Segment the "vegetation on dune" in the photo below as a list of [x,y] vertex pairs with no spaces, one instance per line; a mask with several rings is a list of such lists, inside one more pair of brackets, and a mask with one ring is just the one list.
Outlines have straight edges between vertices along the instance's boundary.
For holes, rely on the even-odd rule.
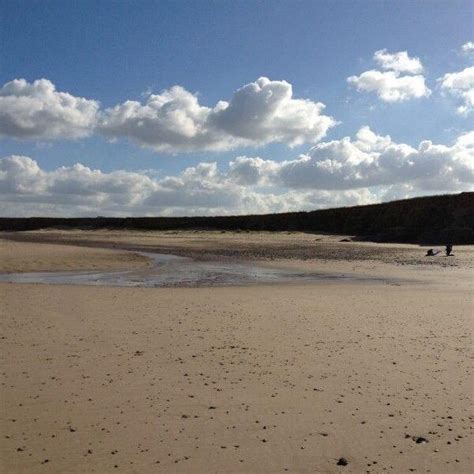
[[422,197],[371,205],[349,207],[302,212],[256,215],[201,217],[141,217],[113,218],[109,217],[81,218],[45,218],[41,217],[21,218],[0,218],[0,231],[22,231],[52,228],[73,229],[90,229],[178,230],[201,229],[239,231],[296,231],[328,233],[353,235],[362,240],[386,242],[441,244],[474,244],[474,192],[465,192],[460,194]]

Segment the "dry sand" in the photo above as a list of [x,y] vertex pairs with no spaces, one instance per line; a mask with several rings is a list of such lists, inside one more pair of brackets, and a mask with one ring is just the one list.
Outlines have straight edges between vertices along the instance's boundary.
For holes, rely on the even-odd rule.
[[93,248],[85,248],[47,244],[40,245],[20,243],[0,239],[0,273],[59,271],[110,270],[115,270],[146,267],[149,263],[147,258],[130,252],[116,251],[107,249]]
[[[474,251],[467,247],[456,252],[456,257],[428,265],[413,265],[422,249],[406,246],[340,243],[325,236],[318,244],[353,256],[348,258],[294,260],[298,243],[283,234],[268,238],[271,257],[281,259],[285,245],[292,260],[277,260],[266,264],[310,266],[354,272],[405,276],[413,282],[394,285],[379,283],[322,283],[242,287],[153,289],[11,284],[0,284],[2,356],[1,470],[8,473],[53,472],[146,472],[429,472],[472,472],[472,376],[471,369],[473,297],[472,266]],[[260,236],[194,235],[194,248],[228,248],[231,255],[233,238],[237,254],[251,255],[265,244],[254,243]],[[51,262],[67,247],[81,262],[88,252],[103,250],[16,242],[10,268],[30,268],[24,257],[27,252],[44,252],[39,248],[52,247]],[[151,247],[180,246],[176,235],[163,238],[122,233],[113,244],[121,246],[152,238]],[[328,254],[310,246],[316,237],[289,236],[308,241],[307,250]],[[336,465],[341,456],[349,462],[345,467]],[[193,240],[189,233],[180,240]],[[104,231],[99,239],[109,240]]]

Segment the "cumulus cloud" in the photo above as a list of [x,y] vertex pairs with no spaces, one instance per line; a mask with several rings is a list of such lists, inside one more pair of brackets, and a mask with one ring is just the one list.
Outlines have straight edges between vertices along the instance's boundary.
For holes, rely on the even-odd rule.
[[374,59],[381,68],[385,70],[391,70],[400,72],[404,72],[412,74],[418,74],[423,72],[423,67],[418,57],[410,58],[407,51],[403,51],[395,53],[390,53],[385,49],[374,52]]
[[0,136],[22,139],[38,139],[42,140],[59,139],[72,139],[84,137],[92,133],[96,122],[99,105],[96,101],[74,96],[68,93],[57,91],[54,84],[46,79],[40,79],[30,83],[23,79],[16,79],[3,85],[0,89]]
[[291,146],[319,141],[336,122],[330,117],[321,114],[325,106],[321,103],[307,100],[293,98],[292,85],[285,81],[272,81],[262,76],[256,81],[246,85],[235,93],[230,103],[220,102],[211,115],[210,121],[216,129],[223,130],[233,136],[248,140],[259,145],[274,142],[283,142]]
[[355,141],[348,137],[338,140],[318,144],[307,153],[294,160],[285,161],[280,163],[277,170],[272,170],[273,179],[281,186],[291,188],[337,190],[381,187],[397,184],[410,184],[419,191],[456,190],[471,189],[474,184],[474,149],[472,145],[472,134],[465,134],[458,138],[453,146],[437,145],[428,140],[420,142],[416,149],[406,144],[393,142],[390,136],[379,136],[367,127],[363,127],[357,132]]
[[3,206],[8,205],[7,209],[17,209],[24,205],[21,215],[28,214],[28,209],[47,209],[49,214],[61,214],[61,212],[80,214],[98,213],[115,215],[142,214],[177,214],[222,213],[245,208],[244,204],[245,192],[240,192],[220,174],[215,163],[203,163],[186,169],[180,174],[159,179],[151,177],[145,173],[122,171],[106,173],[79,164],[69,167],[61,167],[52,171],[45,171],[38,166],[37,162],[27,156],[10,156],[0,160],[0,190]]
[[216,163],[200,163],[175,175],[156,178],[145,172],[116,171],[107,173],[78,164],[49,171],[41,169],[36,161],[26,156],[9,156],[0,160],[0,213],[4,215],[200,215],[276,212],[313,209],[323,207],[376,202],[383,199],[432,193],[474,190],[474,131],[464,133],[450,146],[423,141],[415,148],[407,144],[394,142],[390,136],[380,136],[367,127],[362,127],[353,138],[347,137],[317,144],[307,153],[290,160],[279,162],[258,157],[240,156],[231,161],[226,171],[219,169]]
[[347,78],[347,82],[359,91],[376,93],[380,99],[386,102],[400,102],[415,98],[428,97],[431,93],[430,89],[426,86],[424,77],[421,73],[424,69],[418,57],[413,58],[409,57],[406,51],[394,53],[388,53],[386,49],[374,52],[374,59],[383,71],[373,69],[364,72],[358,76],[354,75]]
[[368,127],[362,127],[357,133],[355,139],[348,137],[318,144],[306,154],[301,155],[296,159],[279,162],[258,158],[240,157],[230,164],[229,176],[237,182],[252,185],[271,185],[289,189],[348,190],[410,184],[417,191],[429,191],[442,190],[449,191],[471,189],[474,184],[474,132],[469,132],[460,136],[453,146],[437,145],[428,140],[421,142],[416,149],[406,144],[394,142],[390,136],[381,136],[376,134]]
[[410,76],[400,76],[398,72],[392,71],[383,72],[375,70],[364,71],[360,76],[351,76],[347,79],[349,84],[355,86],[358,91],[371,92],[375,92],[379,98],[386,102],[400,102],[415,98],[427,97],[432,93],[425,84],[425,80],[422,75]]
[[71,139],[84,137],[96,132],[112,139],[127,138],[139,145],[168,153],[229,150],[242,146],[261,146],[275,142],[284,143],[291,147],[305,143],[315,143],[325,136],[328,130],[337,123],[333,118],[323,113],[325,107],[322,103],[293,97],[292,85],[285,81],[273,81],[261,76],[257,81],[246,85],[236,91],[230,101],[220,101],[212,108],[200,104],[196,95],[179,86],[175,86],[158,94],[150,94],[144,103],[130,100],[101,111],[97,101],[77,97],[65,92],[58,92],[51,81],[42,79],[29,83],[23,79],[16,79],[3,85],[0,89],[0,136],[21,139]]
[[457,112],[462,115],[468,115],[474,108],[474,67],[470,67],[458,72],[448,73],[438,80],[440,82],[442,90],[461,100],[462,104],[457,108]]
[[206,124],[211,109],[200,105],[196,96],[178,85],[157,95],[150,94],[145,104],[135,101],[127,101],[112,108],[105,110],[99,124],[98,131],[106,136],[113,138],[128,138],[140,145],[167,152],[182,151],[189,151],[203,149],[212,149],[212,143],[217,150],[218,137],[213,136],[213,131],[208,128]]
[[252,185],[261,184],[259,185],[271,184],[279,169],[279,163],[271,160],[265,160],[259,157],[255,157],[239,156],[229,163],[229,177],[238,184],[247,185],[251,186]]
[[318,102],[293,98],[292,85],[285,81],[272,81],[262,76],[256,81],[246,85],[235,92],[230,102],[220,101],[212,108],[200,105],[197,96],[180,87],[176,86],[157,95],[150,95],[144,104],[134,101],[128,101],[110,109],[105,110],[99,126],[99,131],[105,135],[114,138],[127,137],[140,145],[167,152],[184,151],[227,150],[242,146],[259,146],[274,142],[279,142],[292,146],[319,141],[336,122],[333,118],[322,114],[325,105]]
[[50,171],[42,170],[36,161],[26,156],[11,156],[0,159],[0,214],[4,216],[17,216],[40,215],[49,216],[98,215],[216,215],[277,212],[359,203],[374,202],[376,198],[369,190],[353,190],[341,193],[313,190],[263,190],[256,187],[241,185],[231,176],[218,170],[216,163],[202,163],[186,169],[179,174],[158,179],[143,173],[120,171],[105,173],[79,164]]

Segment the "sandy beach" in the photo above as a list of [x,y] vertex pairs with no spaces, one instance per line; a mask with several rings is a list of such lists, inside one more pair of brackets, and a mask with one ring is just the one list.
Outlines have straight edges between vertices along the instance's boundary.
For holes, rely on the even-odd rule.
[[276,472],[472,472],[472,382],[473,277],[474,248],[455,248],[455,257],[424,258],[424,248],[408,245],[341,242],[351,236],[323,236],[308,234],[268,233],[48,231],[5,236],[28,241],[0,240],[0,273],[42,271],[147,268],[147,259],[126,250],[158,251],[208,259],[251,260],[262,265],[400,278],[400,282],[324,282],[193,288],[140,288],[0,283],[2,356],[1,415],[1,471],[6,473],[211,472],[271,473]]
[[83,271],[100,269],[101,270],[115,270],[145,267],[149,265],[148,259],[131,252],[123,252],[106,249],[83,248],[72,246],[43,244],[39,245],[29,245],[0,239],[0,273],[59,271]]

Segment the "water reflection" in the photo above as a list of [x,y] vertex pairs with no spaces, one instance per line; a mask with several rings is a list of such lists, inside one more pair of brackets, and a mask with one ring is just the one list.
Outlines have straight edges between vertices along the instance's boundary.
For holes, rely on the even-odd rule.
[[259,266],[252,263],[242,263],[220,261],[202,262],[189,258],[172,255],[138,252],[153,260],[153,266],[144,269],[125,271],[95,272],[45,272],[0,274],[0,282],[63,284],[96,285],[132,287],[186,287],[248,285],[257,283],[264,284],[287,282],[334,281],[387,281],[383,279],[366,277],[360,277],[339,273],[331,273],[299,272],[295,270],[282,269]]

